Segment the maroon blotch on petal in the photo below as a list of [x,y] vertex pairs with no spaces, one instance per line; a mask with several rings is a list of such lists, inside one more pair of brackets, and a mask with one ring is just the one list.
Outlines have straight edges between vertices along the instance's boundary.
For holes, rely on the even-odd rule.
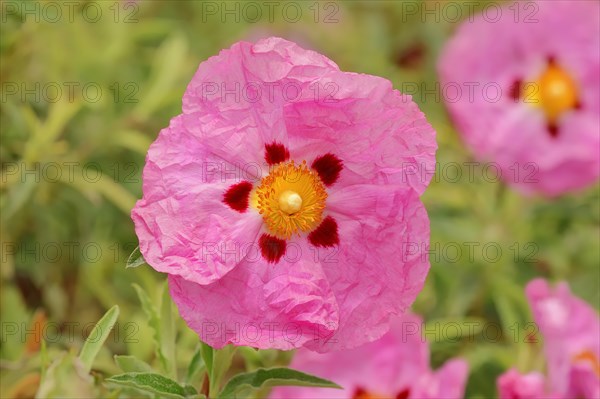
[[246,211],[249,205],[249,196],[251,191],[253,187],[251,183],[247,181],[243,181],[232,186],[225,192],[224,196],[223,201],[233,209],[237,211],[242,213]]
[[343,167],[343,163],[338,157],[330,153],[328,153],[323,155],[316,158],[313,162],[311,166],[319,175],[321,179],[326,186],[329,186],[336,182]]
[[331,216],[327,216],[316,229],[311,232],[308,236],[308,239],[311,244],[317,247],[330,247],[339,244],[338,228],[337,223]]
[[281,143],[273,142],[273,143],[265,145],[265,159],[268,165],[273,165],[286,161],[290,158],[290,154],[288,149]]
[[405,389],[399,393],[398,394],[395,399],[408,399],[410,394],[410,390],[408,389],[409,388]]
[[286,241],[270,235],[262,234],[259,240],[259,244],[261,251],[262,255],[268,262],[273,263],[277,263],[280,259],[285,253],[286,249]]

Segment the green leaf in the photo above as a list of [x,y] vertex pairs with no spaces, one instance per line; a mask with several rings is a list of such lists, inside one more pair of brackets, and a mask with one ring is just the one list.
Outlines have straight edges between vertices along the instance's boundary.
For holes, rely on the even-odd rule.
[[125,373],[108,378],[105,382],[122,387],[131,388],[142,393],[156,395],[161,398],[174,398],[179,399],[188,397],[198,395],[197,391],[190,385],[182,386],[175,381],[159,374],[149,373]]
[[170,361],[165,354],[164,349],[162,346],[163,340],[162,326],[157,309],[156,308],[147,294],[138,284],[132,284],[133,288],[135,289],[140,301],[142,308],[148,319],[149,326],[153,329],[156,354],[164,371],[169,373],[171,368]]
[[210,346],[207,344],[203,342],[201,342],[201,354],[203,359],[206,366],[207,372],[210,376],[212,374],[213,364],[213,357],[214,349]]
[[201,347],[198,347],[188,366],[186,377],[185,381],[189,383],[189,382],[193,380],[194,378],[204,366],[204,364],[201,353]]
[[119,308],[117,304],[107,311],[103,317],[97,323],[90,333],[83,346],[79,355],[79,358],[83,365],[86,372],[90,371],[94,360],[117,320],[119,315]]
[[167,284],[165,282],[163,289],[160,318],[161,324],[160,345],[160,349],[164,356],[165,360],[165,370],[170,377],[177,379],[176,370],[175,332],[175,324],[172,318],[172,303]]
[[259,369],[255,371],[247,373],[239,374],[230,379],[218,396],[220,398],[235,398],[236,392],[242,389],[249,388],[257,389],[262,387],[281,386],[305,386],[342,389],[340,386],[330,381],[295,370],[287,368],[273,368],[271,369]]
[[126,268],[135,268],[140,266],[146,264],[146,262],[142,255],[138,245],[130,255],[128,259],[126,264]]
[[232,345],[228,345],[220,349],[216,350],[213,347],[212,356],[212,366],[211,371],[209,374],[209,397],[216,397],[221,387],[223,378],[231,365],[233,356],[237,348]]
[[152,370],[151,366],[139,359],[134,356],[128,355],[115,355],[114,359],[116,363],[121,369],[124,372],[151,372]]

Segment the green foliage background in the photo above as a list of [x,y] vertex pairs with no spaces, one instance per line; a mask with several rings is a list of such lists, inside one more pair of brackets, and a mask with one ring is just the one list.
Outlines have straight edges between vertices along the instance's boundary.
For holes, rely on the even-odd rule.
[[[466,395],[471,398],[495,397],[495,376],[515,364],[524,371],[543,367],[539,344],[527,343],[525,324],[532,319],[523,292],[524,285],[535,276],[568,281],[573,291],[598,309],[600,299],[599,186],[554,200],[523,197],[499,183],[484,180],[481,167],[474,167],[474,178],[470,180],[464,163],[475,161],[461,142],[436,94],[435,64],[439,52],[458,24],[434,16],[406,15],[402,1],[299,2],[303,13],[301,20],[292,24],[276,12],[272,23],[264,16],[257,22],[204,15],[202,1],[97,2],[103,17],[93,24],[80,16],[88,1],[78,1],[72,21],[65,15],[54,22],[7,10],[7,4],[43,6],[44,2],[3,2],[0,35],[2,99],[0,106],[0,127],[2,174],[0,189],[2,256],[0,306],[3,322],[31,328],[34,315],[59,330],[50,330],[56,339],[40,350],[29,335],[0,333],[1,398],[35,393],[41,372],[61,356],[66,371],[53,375],[57,379],[74,374],[73,350],[80,347],[93,324],[114,304],[120,305],[119,334],[113,333],[94,362],[93,381],[83,381],[77,394],[110,395],[102,380],[123,370],[113,361],[113,355],[132,355],[158,369],[161,358],[154,345],[153,330],[131,284],[142,286],[152,303],[159,307],[164,277],[148,268],[124,269],[127,257],[137,244],[129,213],[141,191],[141,173],[147,148],[171,117],[181,112],[181,95],[199,63],[235,42],[277,35],[327,55],[344,70],[378,75],[390,79],[398,90],[408,83],[418,83],[420,90],[415,99],[438,132],[440,171],[424,196],[431,220],[432,239],[431,272],[414,308],[437,333],[430,334],[433,365],[437,366],[452,356],[464,356],[472,366]],[[233,371],[286,364],[292,354],[267,351],[242,350],[233,358]],[[197,337],[177,317],[174,322],[177,336],[175,370],[183,375],[198,348]],[[440,332],[449,323],[478,322],[474,334],[451,337]],[[88,101],[80,89],[89,82],[102,88],[102,96],[97,102]],[[60,99],[50,102],[42,91],[57,82],[64,90]],[[65,82],[79,82],[73,98],[68,99]],[[481,250],[487,243],[497,243],[503,254]],[[452,162],[462,166],[462,177],[456,177]],[[91,183],[82,176],[94,176],[101,171],[99,180]],[[335,9],[335,23],[322,22]],[[471,257],[466,243],[479,243]],[[61,166],[62,176],[55,178],[53,164]],[[10,95],[7,90],[17,83],[20,93]],[[22,87],[38,92],[23,96]],[[78,323],[69,335],[69,323]],[[321,12],[315,23],[314,8]],[[198,387],[203,381],[189,381]]]

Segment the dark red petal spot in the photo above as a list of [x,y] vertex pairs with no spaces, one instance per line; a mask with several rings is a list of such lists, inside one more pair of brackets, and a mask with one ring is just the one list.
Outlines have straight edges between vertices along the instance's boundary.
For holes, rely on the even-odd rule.
[[232,186],[225,192],[224,196],[223,201],[233,209],[240,212],[245,212],[249,205],[249,195],[253,187],[251,183],[247,181],[243,181]]
[[311,166],[319,175],[323,183],[327,186],[329,186],[336,182],[343,167],[343,163],[338,157],[331,153],[327,153],[327,154],[320,156],[314,160]]
[[368,394],[363,388],[359,387],[355,390],[353,397],[351,398],[354,399],[362,399],[366,398]]
[[308,239],[311,244],[317,247],[330,247],[339,244],[338,228],[337,223],[331,216],[327,216],[316,229],[311,232],[308,236]]
[[558,135],[558,126],[554,123],[550,123],[547,125],[547,129],[549,134],[552,138],[556,138]]
[[285,253],[286,249],[286,241],[270,235],[262,234],[259,240],[259,245],[263,256],[268,262],[273,263],[277,263],[280,259]]
[[407,388],[399,393],[396,397],[396,399],[408,399],[410,394],[410,390]]
[[509,89],[509,95],[512,100],[516,102],[519,101],[521,94],[522,81],[520,79],[516,79],[512,84]]
[[290,154],[288,149],[281,143],[273,142],[273,143],[265,145],[265,159],[268,164],[272,165],[286,161],[290,158]]

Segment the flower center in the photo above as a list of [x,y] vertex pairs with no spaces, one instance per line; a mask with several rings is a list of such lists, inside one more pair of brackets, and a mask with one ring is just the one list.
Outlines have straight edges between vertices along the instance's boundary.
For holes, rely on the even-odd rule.
[[307,166],[305,161],[298,165],[291,161],[277,164],[270,174],[263,179],[256,191],[254,204],[263,218],[267,227],[272,234],[280,238],[288,239],[294,234],[312,231],[321,221],[327,195],[325,188],[318,174]]
[[578,92],[577,87],[574,81],[566,71],[562,69],[552,61],[541,75],[536,83],[525,84],[523,96],[526,101],[542,108],[549,122],[553,125],[563,112],[567,111],[576,107],[578,102]]
[[284,190],[279,197],[279,206],[280,210],[290,215],[291,215],[299,211],[302,207],[302,198],[299,194],[294,191],[288,190]]
[[579,353],[573,357],[573,362],[588,362],[590,363],[595,374],[600,378],[600,362],[594,353],[588,350],[586,350]]

